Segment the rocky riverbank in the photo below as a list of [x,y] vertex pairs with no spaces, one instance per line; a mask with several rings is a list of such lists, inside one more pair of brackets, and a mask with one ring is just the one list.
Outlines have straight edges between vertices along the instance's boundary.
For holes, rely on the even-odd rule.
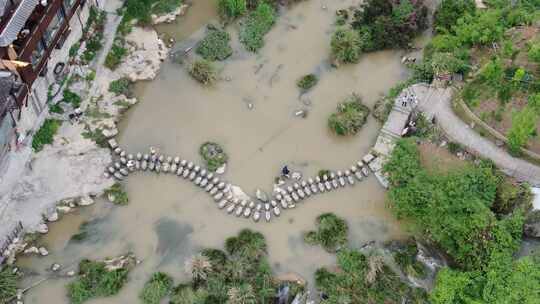
[[[94,64],[87,65],[73,64],[68,67],[69,71],[66,82],[69,90],[81,97],[81,103],[79,107],[83,114],[78,120],[68,115],[74,111],[69,104],[62,114],[50,113],[50,117],[63,121],[51,145],[47,145],[38,153],[33,152],[30,146],[22,148],[20,160],[11,163],[0,187],[0,216],[2,220],[0,227],[0,240],[4,239],[19,222],[24,226],[24,233],[48,233],[47,223],[56,221],[64,214],[79,206],[91,205],[97,197],[114,184],[114,180],[103,173],[112,160],[110,150],[105,148],[104,142],[118,133],[117,124],[127,108],[136,103],[136,99],[112,92],[108,89],[112,81],[128,78],[131,82],[154,79],[167,55],[168,49],[153,28],[134,27],[126,39],[128,54],[117,70],[111,71],[103,66],[104,60],[112,44],[120,18],[115,14],[108,13],[105,25],[103,47]],[[24,251],[28,245],[20,235],[5,252],[9,262],[13,262],[15,253]],[[181,11],[167,16],[162,21],[170,21],[186,12],[186,6]],[[84,44],[78,51],[79,57],[84,51]],[[55,99],[62,99],[61,93]],[[52,99],[51,104],[60,101]]]

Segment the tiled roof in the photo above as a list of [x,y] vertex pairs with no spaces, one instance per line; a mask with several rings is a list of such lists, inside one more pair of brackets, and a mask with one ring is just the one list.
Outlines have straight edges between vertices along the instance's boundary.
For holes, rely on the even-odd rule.
[[[39,2],[39,0],[22,0],[11,18],[6,25],[6,26],[0,34],[0,47],[4,47],[10,45],[14,41],[21,30],[24,26],[27,20],[33,11],[35,7]],[[0,0],[1,2],[6,0]]]

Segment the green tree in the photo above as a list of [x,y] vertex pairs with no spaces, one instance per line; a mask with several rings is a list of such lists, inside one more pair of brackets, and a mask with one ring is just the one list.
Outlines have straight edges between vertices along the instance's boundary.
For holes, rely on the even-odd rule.
[[435,14],[434,25],[436,32],[441,33],[451,31],[452,27],[456,24],[458,19],[467,14],[474,14],[476,7],[474,0],[443,0],[437,10]]
[[331,48],[332,56],[340,62],[345,63],[354,63],[358,61],[360,56],[361,48],[361,42],[360,37],[358,32],[354,30],[346,28],[339,28],[332,34],[331,44]]
[[528,56],[530,60],[535,62],[540,63],[540,41],[536,41],[530,45],[528,52]]
[[508,143],[510,152],[516,154],[520,154],[520,149],[526,145],[530,137],[535,133],[536,129],[537,119],[537,115],[532,107],[527,106],[520,111],[513,114],[512,121],[512,125],[508,133]]

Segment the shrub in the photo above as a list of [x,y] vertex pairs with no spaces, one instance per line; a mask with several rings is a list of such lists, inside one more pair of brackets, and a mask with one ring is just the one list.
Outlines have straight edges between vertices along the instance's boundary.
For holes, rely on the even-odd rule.
[[215,171],[220,167],[228,161],[228,157],[223,148],[219,144],[211,142],[206,142],[199,148],[199,153],[203,159],[206,163],[207,169],[210,171]]
[[342,101],[337,107],[337,113],[332,113],[328,119],[328,127],[336,134],[342,136],[356,134],[362,127],[365,123],[370,112],[369,108],[361,103],[361,98],[354,94]]
[[61,107],[60,103],[56,103],[56,104],[49,105],[49,112],[53,113],[62,114],[64,113],[64,109]]
[[35,152],[41,151],[46,144],[50,144],[53,142],[54,136],[57,132],[59,127],[60,127],[62,122],[60,120],[50,119],[46,119],[41,127],[35,134],[32,140],[32,147]]
[[74,58],[77,54],[79,50],[80,46],[80,42],[76,42],[71,46],[69,50],[68,55],[70,58]]
[[8,300],[10,300],[16,296],[17,292],[18,285],[19,279],[18,275],[15,273],[13,267],[4,267],[0,272],[0,303],[8,303]]
[[154,5],[153,3],[151,11],[153,14],[160,15],[167,14],[172,12],[175,10],[182,4],[183,0],[154,0]]
[[189,70],[189,74],[196,80],[204,85],[210,85],[216,82],[217,78],[217,72],[213,64],[207,60],[201,59],[202,60],[197,60],[190,66]]
[[63,93],[63,101],[69,103],[74,107],[72,108],[76,108],[80,107],[81,101],[81,97],[77,94],[73,92],[68,89],[65,89]]
[[93,130],[91,130],[88,128],[81,134],[84,138],[92,140],[100,147],[103,148],[108,148],[108,139],[103,133],[101,129],[97,128]]
[[327,252],[335,252],[347,244],[348,227],[346,221],[332,213],[326,213],[317,217],[316,222],[317,230],[308,232],[304,235],[304,239],[308,244],[315,245],[320,244]]
[[218,11],[220,16],[224,19],[230,19],[228,20],[234,19],[242,15],[246,12],[246,1],[244,0],[218,0]]
[[434,19],[434,27],[436,32],[441,33],[451,31],[453,26],[457,23],[457,20],[466,14],[475,14],[476,6],[474,0],[443,0],[437,9]]
[[132,87],[133,85],[129,79],[125,78],[121,78],[110,82],[109,86],[108,91],[113,93],[117,95],[123,95],[130,96],[132,93]]
[[115,39],[115,41],[109,52],[106,57],[104,65],[108,68],[112,70],[115,70],[122,61],[122,60],[127,54],[127,49],[122,46],[122,42],[120,41],[116,41]]
[[115,183],[115,184],[105,191],[105,194],[111,202],[117,205],[127,205],[129,201],[128,194],[124,190],[121,184],[117,183]]
[[78,278],[67,286],[68,292],[68,297],[72,304],[79,304],[85,302],[90,299],[98,297],[105,297],[117,294],[126,282],[128,277],[129,270],[125,268],[116,269],[111,271],[107,270],[104,262],[98,262],[85,259],[80,262],[79,267],[79,274]]
[[150,280],[146,282],[139,296],[144,304],[159,304],[162,298],[169,294],[173,284],[173,280],[168,274],[160,272],[155,272],[152,276]]
[[296,83],[298,88],[299,88],[303,91],[307,91],[313,87],[318,83],[318,79],[316,75],[312,74],[308,74],[298,79]]
[[524,210],[529,210],[531,206],[532,194],[528,185],[524,184],[516,184],[511,182],[507,180],[503,180],[499,185],[497,189],[497,193],[496,198],[491,209],[495,212],[501,214],[506,214],[511,212],[517,208],[521,208]]
[[197,54],[201,55],[205,59],[211,61],[219,60],[222,61],[231,56],[233,51],[230,45],[230,35],[226,31],[215,29],[210,29],[206,35],[197,45],[196,50]]
[[263,2],[258,5],[256,9],[248,15],[240,32],[240,41],[248,51],[257,52],[264,44],[264,37],[267,32],[269,32],[275,21],[276,17],[274,8],[266,3]]
[[427,274],[425,266],[416,259],[418,252],[418,248],[416,242],[413,240],[408,240],[403,247],[396,250],[393,255],[394,259],[396,263],[405,274],[415,277],[420,278],[424,278]]
[[343,28],[339,28],[332,34],[331,45],[331,50],[333,58],[340,62],[345,63],[354,63],[358,61],[360,56],[361,48],[361,44],[360,37],[357,31],[351,29]]
[[533,135],[536,130],[537,115],[532,108],[528,107],[528,106],[513,115],[512,120],[512,125],[508,133],[508,147],[511,153],[518,155],[521,153],[521,149],[526,145],[529,138]]

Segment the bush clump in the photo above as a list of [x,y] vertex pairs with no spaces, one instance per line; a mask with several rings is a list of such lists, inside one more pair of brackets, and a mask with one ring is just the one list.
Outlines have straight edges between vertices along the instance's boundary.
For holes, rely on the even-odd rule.
[[413,277],[420,278],[424,278],[427,273],[425,266],[416,259],[418,252],[418,248],[416,242],[413,240],[408,240],[403,247],[396,250],[393,254],[394,259],[396,263],[404,273]]
[[337,106],[337,113],[332,113],[328,119],[328,127],[336,134],[342,136],[356,134],[362,127],[365,123],[370,112],[369,108],[361,103],[360,97],[354,94],[347,98]]
[[15,297],[17,293],[19,278],[12,267],[4,267],[0,272],[0,303],[8,303],[8,301]]
[[79,265],[79,273],[78,278],[67,286],[68,292],[68,297],[72,304],[81,304],[93,298],[111,296],[117,294],[127,281],[128,277],[129,269],[125,268],[121,268],[114,270],[107,270],[105,262],[92,261],[84,258]]
[[299,79],[298,79],[296,83],[297,87],[301,89],[303,91],[307,91],[312,88],[318,83],[318,79],[316,75],[314,74],[308,74],[304,76],[303,76]]
[[162,299],[169,294],[172,288],[173,284],[173,280],[168,274],[161,272],[157,272],[152,275],[149,281],[146,282],[143,289],[139,295],[139,297],[144,304],[159,304]]
[[210,85],[216,82],[217,78],[217,72],[215,66],[211,62],[204,59],[200,59],[202,60],[197,60],[192,63],[189,69],[189,73],[193,78],[199,82],[204,85]]
[[199,148],[199,153],[203,159],[206,163],[207,169],[213,172],[226,163],[228,159],[228,155],[226,154],[224,150],[219,144],[211,142],[206,142]]
[[132,89],[133,85],[131,81],[129,79],[125,78],[121,78],[110,82],[108,90],[113,93],[117,95],[123,95],[128,96],[132,95]]
[[240,32],[240,41],[248,51],[256,52],[263,47],[265,34],[270,31],[271,28],[275,22],[276,16],[275,9],[267,3],[261,2],[254,11],[250,13],[244,23]]
[[105,191],[105,194],[111,202],[117,205],[127,205],[129,201],[128,195],[126,191],[125,192],[121,184],[117,183],[115,183],[115,184]]
[[334,59],[341,63],[354,63],[358,61],[362,50],[360,36],[358,32],[352,29],[344,28],[338,28],[333,34],[331,40],[331,49],[332,55]]
[[245,14],[247,9],[246,4],[246,0],[218,0],[218,12],[221,17],[226,20],[232,20]]
[[230,45],[230,35],[226,31],[212,28],[209,29],[206,35],[198,44],[196,48],[196,53],[203,57],[205,59],[210,61],[214,61],[218,60],[222,61],[231,56],[233,51]]
[[462,17],[466,14],[473,14],[476,9],[476,5],[474,0],[443,0],[437,9],[435,13],[434,20],[434,28],[437,33],[442,33],[446,32],[451,31],[453,26],[457,23],[458,19]]
[[335,252],[347,244],[348,226],[344,219],[341,218],[332,213],[326,213],[317,217],[316,221],[317,229],[316,231],[309,231],[304,235],[304,239],[308,244],[315,245],[320,244],[327,252]]
[[50,144],[53,142],[54,136],[57,132],[59,127],[60,127],[62,122],[60,120],[52,119],[46,119],[41,127],[35,134],[32,141],[32,147],[35,152],[41,151],[46,144]]
[[205,249],[199,254],[192,258],[186,265],[186,270],[191,276],[190,282],[183,283],[174,288],[170,297],[170,304],[219,303],[274,303],[276,295],[276,290],[279,286],[289,285],[289,299],[292,300],[298,293],[303,291],[303,286],[295,282],[280,282],[274,276],[267,257],[267,246],[264,236],[260,233],[245,229],[236,236],[228,238],[225,242],[225,252],[217,249]]

